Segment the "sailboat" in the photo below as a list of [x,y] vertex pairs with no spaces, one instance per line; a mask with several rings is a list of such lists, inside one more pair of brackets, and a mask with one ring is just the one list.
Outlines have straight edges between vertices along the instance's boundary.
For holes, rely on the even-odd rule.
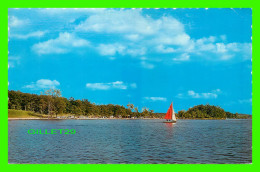
[[177,120],[176,119],[175,114],[172,103],[171,104],[166,114],[164,119],[165,119],[167,120],[163,122],[165,123],[176,123]]

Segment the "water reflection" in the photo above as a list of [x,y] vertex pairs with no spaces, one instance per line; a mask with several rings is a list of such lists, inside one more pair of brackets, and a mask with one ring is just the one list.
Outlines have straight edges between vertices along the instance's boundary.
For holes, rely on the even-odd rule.
[[166,127],[166,128],[171,129],[174,127],[175,123],[165,123]]

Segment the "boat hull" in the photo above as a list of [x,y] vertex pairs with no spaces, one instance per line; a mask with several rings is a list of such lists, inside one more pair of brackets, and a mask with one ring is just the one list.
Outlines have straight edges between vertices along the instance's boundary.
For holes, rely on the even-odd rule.
[[162,123],[176,123],[176,121],[172,120],[170,121],[165,121]]

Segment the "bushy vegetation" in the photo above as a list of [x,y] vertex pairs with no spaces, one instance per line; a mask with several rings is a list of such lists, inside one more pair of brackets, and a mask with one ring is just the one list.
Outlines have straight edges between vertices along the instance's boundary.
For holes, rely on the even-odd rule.
[[72,97],[68,99],[61,96],[61,90],[51,89],[46,91],[40,95],[35,94],[23,93],[19,91],[8,91],[8,108],[11,109],[29,111],[34,112],[40,114],[45,114],[51,117],[56,117],[60,114],[72,114],[77,116],[100,117],[110,117],[112,116],[116,118],[129,118],[133,117],[140,118],[144,117],[145,118],[156,118],[161,115],[152,112],[155,112],[144,107],[140,112],[137,106],[136,108],[133,104],[128,103],[127,108],[121,105],[115,105],[111,104],[105,105],[97,105],[88,101],[87,99],[80,100],[76,100]]
[[251,115],[244,115],[236,113],[234,114],[229,112],[225,112],[221,107],[207,104],[205,105],[198,105],[188,109],[187,111],[182,110],[178,112],[177,117],[183,119],[223,119],[230,118],[237,119],[251,118]]
[[[39,95],[35,94],[23,93],[19,91],[8,91],[8,109],[20,110],[22,111],[12,111],[12,116],[19,117],[18,112],[27,111],[20,114],[20,115],[30,116],[45,117],[49,117],[53,118],[59,115],[70,114],[78,116],[95,117],[102,117],[127,118],[164,118],[165,113],[154,113],[154,111],[149,109],[145,107],[140,110],[131,103],[129,103],[126,108],[122,105],[116,105],[112,104],[104,105],[97,105],[86,100],[88,99],[76,100],[72,97],[68,99],[61,96],[61,91],[56,89],[50,89]],[[176,115],[177,118],[182,119],[215,119],[238,118],[251,118],[251,115],[247,115],[235,113],[225,112],[222,108],[218,106],[213,106],[208,104],[206,105],[198,105],[191,108],[186,111],[184,110],[179,111]]]

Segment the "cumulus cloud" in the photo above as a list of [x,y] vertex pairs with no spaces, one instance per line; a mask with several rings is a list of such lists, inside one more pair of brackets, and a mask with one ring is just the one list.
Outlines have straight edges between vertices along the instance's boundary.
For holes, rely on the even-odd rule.
[[172,53],[177,51],[173,49],[175,48],[169,47],[165,47],[165,46],[161,44],[157,46],[156,49],[158,53]]
[[[229,60],[236,56],[241,55],[243,60],[251,59],[251,43],[226,43],[226,35],[204,37],[199,39],[192,39],[185,31],[183,23],[172,17],[166,15],[156,19],[143,15],[141,10],[116,10],[110,9],[99,13],[92,15],[75,27],[76,31],[81,32],[88,32],[105,33],[121,35],[129,41],[142,43],[144,50],[153,51],[159,53],[173,53],[182,54],[182,57],[178,58],[174,58],[174,61],[188,61],[195,55],[207,60]],[[109,56],[118,53],[122,55],[129,54],[134,56],[139,55],[145,55],[148,51],[134,51],[138,53],[126,53],[129,52],[133,52],[134,49],[138,50],[139,44],[131,44],[131,46],[127,43],[121,43],[119,48],[118,43],[114,43],[101,48],[99,50],[101,54],[107,54],[103,52],[106,47],[111,47]]]
[[[95,14],[88,17],[82,22],[78,25],[74,27],[77,32],[85,32],[106,33],[120,35],[124,38],[130,41],[142,41],[145,46],[156,46],[158,51],[161,51],[166,53],[173,52],[173,48],[164,48],[163,45],[176,45],[183,46],[189,44],[190,36],[186,34],[184,29],[184,25],[176,19],[170,16],[164,16],[158,19],[154,19],[149,16],[142,15],[142,10],[139,9],[135,10],[114,10],[110,9],[105,11],[102,13]],[[135,53],[132,54],[135,55]]]
[[126,47],[120,44],[116,44],[118,43],[114,44],[101,44],[96,48],[98,49],[100,54],[103,55],[112,55],[119,54],[124,55],[125,53]]
[[180,93],[175,97],[180,98],[191,98],[200,99],[198,98],[205,99],[215,99],[217,98],[220,93],[221,95],[221,90],[219,89],[215,89],[217,90],[213,90],[210,92],[202,93],[198,93],[192,90],[187,91],[187,93]]
[[[163,53],[170,53],[174,52],[174,49],[170,47],[164,47],[163,44],[172,45],[186,45],[190,40],[189,35],[185,33],[183,24],[171,16],[164,16],[155,20],[152,17],[143,15],[141,9],[132,10],[130,9],[82,9],[43,9],[45,10],[39,10],[47,15],[54,14],[72,14],[79,13],[84,14],[84,11],[88,12],[93,11],[93,13],[87,13],[86,19],[78,24],[75,24],[75,30],[74,37],[79,32],[87,32],[89,33],[94,32],[97,34],[102,34],[106,33],[120,35],[127,40],[120,42],[116,41],[109,44],[99,43],[96,49],[102,55],[116,55],[114,54],[137,56],[146,54],[148,48],[152,48],[157,47],[157,50]],[[61,37],[37,44],[32,48],[39,53],[37,54],[62,53],[66,53],[68,50],[57,45],[63,43],[60,40],[62,35],[59,36]],[[47,47],[47,51],[42,51],[39,49]],[[55,44],[54,48],[50,48],[49,44]],[[138,44],[133,44],[130,42],[135,42],[138,41]]]
[[10,34],[9,37],[18,39],[22,39],[35,38],[39,38],[44,36],[47,32],[48,31],[37,31],[33,32],[25,34]]
[[[190,52],[199,55],[206,60],[226,60],[224,61],[229,60],[236,57],[238,61],[239,60],[250,60],[252,57],[252,43],[239,43],[235,42],[231,43],[225,43],[221,42],[223,38],[223,35],[219,36],[221,37],[217,37],[211,38],[213,37],[206,38],[202,38],[197,40],[193,42],[193,47]],[[210,57],[212,58],[207,58]]]
[[173,58],[173,61],[179,62],[182,61],[188,61],[190,59],[190,55],[186,53],[181,54],[179,57],[176,58]]
[[189,45],[191,40],[190,41],[190,37],[189,35],[185,33],[181,33],[172,35],[170,35],[166,33],[162,33],[157,36],[159,37],[157,37],[152,40],[153,42],[162,44],[167,45],[172,45],[183,46],[187,46]]
[[60,84],[57,80],[41,79],[39,80],[35,81],[37,82],[32,82],[31,84],[27,85],[24,86],[24,88],[36,90],[41,89],[48,89],[52,88],[53,89],[60,85]]
[[135,56],[140,55],[144,55],[146,52],[146,48],[142,47],[144,48],[134,47],[136,48],[127,47],[129,46],[125,45],[119,43],[115,43],[113,44],[100,44],[97,48],[98,51],[100,55],[108,56],[115,55],[123,55],[121,56],[128,55]]
[[144,97],[145,100],[152,101],[167,101],[167,98],[163,97]]
[[54,39],[51,39],[47,41],[38,43],[33,45],[32,50],[38,54],[40,55],[43,54],[52,54],[50,53],[57,54],[64,54],[69,52],[73,50],[73,48],[87,47],[90,46],[90,42],[84,39],[82,39],[72,34],[65,32],[59,34],[58,38]]
[[129,84],[125,83],[122,81],[114,81],[116,82],[102,83],[88,83],[87,82],[86,87],[93,90],[103,90],[118,89],[125,90],[129,88],[137,88],[137,87],[136,83],[133,83]]
[[126,52],[126,54],[128,54],[132,56],[141,56],[145,54],[146,54],[147,49],[144,47],[139,48],[141,47],[139,47],[135,47],[137,48],[128,48]]
[[14,27],[12,28],[17,27],[23,27],[23,26],[28,24],[30,21],[27,19],[20,19],[15,16],[9,16],[8,19],[8,26],[10,27]]
[[141,36],[138,34],[128,34],[130,35],[125,35],[125,38],[131,41],[137,41],[141,39]]
[[[124,56],[129,55],[133,57],[154,54],[160,55],[165,54],[163,58],[164,61],[168,61],[172,59],[177,62],[183,62],[191,60],[201,60],[230,61],[234,59],[239,60],[250,60],[252,56],[251,48],[252,43],[227,42],[227,36],[225,35],[203,37],[198,39],[196,38],[192,38],[185,30],[185,24],[170,15],[166,15],[156,18],[144,14],[141,9],[131,10],[133,9],[45,9],[40,12],[47,15],[63,15],[71,17],[68,15],[80,17],[78,21],[72,24],[73,29],[72,33],[61,33],[58,38],[40,43],[33,46],[33,50],[39,54],[54,54],[71,52],[75,45],[72,43],[81,42],[82,44],[75,47],[84,47],[91,43],[88,41],[77,37],[76,35],[84,33],[106,35],[109,37],[109,44],[106,36],[101,40],[97,40],[92,43],[94,48],[100,55],[109,57]],[[71,38],[63,42],[64,34],[71,35]],[[141,62],[144,67],[147,66],[147,62]],[[147,69],[152,68],[150,64]],[[115,39],[110,40],[111,37]],[[153,56],[149,56],[151,59]]]
[[161,27],[165,27],[167,26],[162,26],[162,24],[166,25],[166,23],[162,23],[162,21],[160,20],[155,20],[148,16],[146,16],[146,17],[141,14],[141,10],[107,10],[102,13],[96,14],[89,17],[75,28],[78,31],[90,32],[88,31],[103,33],[123,33],[128,34],[126,35],[132,34],[151,35],[156,33]]

